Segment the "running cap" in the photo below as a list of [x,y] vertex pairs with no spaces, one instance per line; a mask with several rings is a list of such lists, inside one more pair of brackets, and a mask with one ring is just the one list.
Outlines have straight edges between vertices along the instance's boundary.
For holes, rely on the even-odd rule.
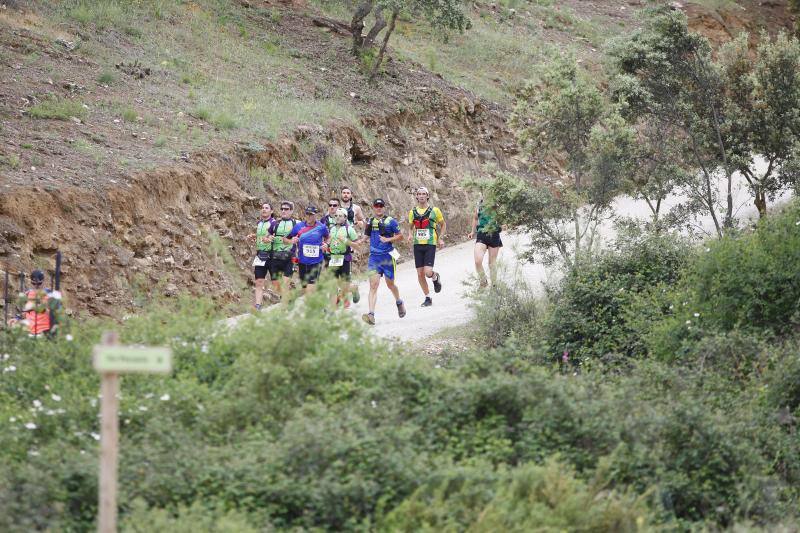
[[423,186],[421,186],[417,188],[416,192],[418,193],[422,192],[429,196],[430,196],[430,194],[427,188]]
[[306,207],[305,212],[307,214],[317,214],[318,211],[316,207],[312,205],[310,205]]
[[44,273],[40,270],[36,269],[31,272],[30,278],[32,282],[36,283],[40,283],[44,281]]
[[384,207],[385,207],[385,202],[383,199],[379,198],[376,198],[373,203],[373,207],[379,207],[377,206]]

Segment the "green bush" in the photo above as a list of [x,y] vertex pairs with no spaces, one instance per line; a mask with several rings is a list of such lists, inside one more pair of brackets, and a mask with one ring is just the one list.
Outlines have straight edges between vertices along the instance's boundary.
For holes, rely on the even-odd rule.
[[639,306],[636,313],[628,312],[631,306],[647,299],[651,303],[676,281],[689,256],[688,244],[678,238],[668,235],[654,236],[644,235],[639,238],[618,243],[617,247],[603,253],[592,263],[578,267],[566,275],[551,297],[553,309],[547,320],[547,340],[554,357],[567,351],[573,360],[586,361],[645,356],[639,329],[641,310],[655,317],[661,314],[659,306]]
[[646,529],[651,521],[651,513],[642,498],[607,490],[603,483],[588,484],[576,477],[569,467],[551,459],[542,466],[531,464],[523,465],[508,471],[493,471],[485,466],[481,468],[457,468],[438,473],[386,517],[380,528],[387,531],[466,531],[484,532],[507,531],[636,531]]
[[531,287],[522,279],[517,277],[508,282],[504,275],[498,274],[490,290],[476,292],[473,297],[473,305],[476,315],[476,325],[478,329],[478,337],[486,347],[493,348],[515,343],[528,345],[536,341],[540,327],[540,305]]
[[136,500],[129,511],[120,524],[120,531],[127,533],[145,533],[158,532],[183,533],[256,533],[263,530],[255,526],[251,516],[235,510],[207,509],[201,503],[196,502],[190,506],[181,506],[174,512],[158,508],[150,508],[141,500]]
[[81,119],[86,119],[87,111],[79,101],[58,97],[50,97],[32,106],[28,111],[29,115],[33,118],[42,119],[46,119],[69,120],[73,117]]
[[800,235],[797,225],[800,220],[800,203],[795,201],[781,212],[761,220],[754,232],[737,236],[730,236],[708,244],[689,264],[672,294],[669,313],[664,320],[654,324],[648,338],[651,353],[665,360],[683,359],[691,352],[695,343],[704,336],[737,330],[744,334],[767,338],[785,336],[794,332],[799,322],[798,305],[800,301]]

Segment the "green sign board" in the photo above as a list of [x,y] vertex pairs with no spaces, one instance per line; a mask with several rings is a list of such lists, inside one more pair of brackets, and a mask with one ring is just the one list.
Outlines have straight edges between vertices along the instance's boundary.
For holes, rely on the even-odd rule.
[[97,371],[103,373],[129,373],[133,372],[146,373],[169,373],[171,369],[171,349],[163,347],[106,346],[102,345],[94,347],[94,366]]

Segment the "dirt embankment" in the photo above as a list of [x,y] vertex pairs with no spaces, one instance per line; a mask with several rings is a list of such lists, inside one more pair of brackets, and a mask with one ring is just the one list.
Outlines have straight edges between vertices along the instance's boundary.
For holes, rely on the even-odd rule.
[[[256,219],[259,202],[287,199],[321,206],[345,184],[351,186],[367,212],[372,197],[385,197],[396,217],[408,211],[412,203],[411,189],[421,184],[430,188],[435,203],[443,208],[451,224],[450,236],[466,233],[473,199],[459,184],[466,177],[477,174],[484,162],[524,172],[513,137],[504,122],[503,115],[464,95],[459,100],[427,87],[419,87],[431,110],[420,115],[405,112],[365,120],[365,130],[342,124],[298,127],[292,135],[273,143],[238,145],[224,152],[191,154],[186,160],[151,171],[133,174],[125,182],[98,190],[71,186],[6,189],[0,197],[0,255],[12,270],[28,270],[35,265],[48,266],[48,258],[59,248],[64,253],[63,284],[72,308],[87,313],[120,317],[153,293],[172,295],[185,288],[194,294],[212,295],[224,302],[246,301],[250,292],[244,290],[252,251],[244,240]],[[360,131],[372,132],[375,138],[368,142]]]

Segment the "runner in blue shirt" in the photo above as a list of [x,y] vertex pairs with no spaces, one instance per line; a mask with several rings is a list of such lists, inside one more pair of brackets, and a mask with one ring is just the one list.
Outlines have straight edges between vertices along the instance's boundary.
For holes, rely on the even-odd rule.
[[299,268],[299,274],[302,286],[309,293],[318,279],[321,271],[323,259],[322,245],[328,240],[329,230],[326,224],[316,221],[317,208],[310,205],[305,209],[305,220],[293,227],[289,237],[298,250]]
[[397,256],[393,243],[397,242],[403,239],[397,220],[384,214],[385,204],[383,199],[378,198],[373,203],[374,216],[367,221],[364,234],[370,238],[370,253],[368,263],[370,289],[368,301],[369,307],[369,313],[362,315],[362,319],[369,324],[374,325],[375,321],[374,313],[377,300],[377,291],[379,287],[381,277],[384,277],[386,285],[394,296],[398,310],[398,314],[401,318],[405,316],[406,310],[398,289],[394,282]]

